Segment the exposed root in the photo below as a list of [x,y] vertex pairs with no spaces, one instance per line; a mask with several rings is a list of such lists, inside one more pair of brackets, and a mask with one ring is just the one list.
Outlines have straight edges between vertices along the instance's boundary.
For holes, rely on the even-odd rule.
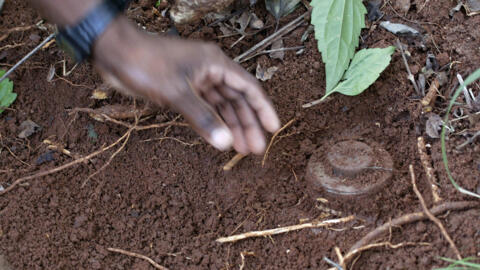
[[119,253],[124,255],[141,259],[148,261],[151,265],[157,269],[163,270],[167,270],[169,269],[165,267],[160,265],[147,256],[132,252],[126,251],[121,249],[113,248],[107,248],[107,250],[112,252]]
[[461,255],[458,249],[450,236],[439,219],[434,216],[429,210],[426,205],[424,199],[418,189],[416,183],[416,179],[413,167],[413,165],[409,165],[409,169],[411,177],[413,189],[418,198],[427,217],[438,226],[441,232],[447,240],[456,255],[458,260],[462,259]]
[[237,163],[243,159],[246,155],[238,153],[234,156],[234,157],[223,166],[223,170],[226,171],[230,171]]
[[227,237],[223,237],[216,240],[217,242],[222,243],[234,242],[248,238],[257,237],[269,237],[273,235],[285,233],[302,229],[311,228],[326,227],[333,224],[343,223],[348,222],[356,218],[352,215],[347,217],[336,219],[327,220],[301,224],[272,229],[268,230],[260,231],[254,231]]
[[276,137],[284,130],[287,128],[297,120],[294,118],[287,123],[281,128],[276,132],[274,134],[271,139],[269,144],[264,155],[262,162],[262,167],[264,166],[269,153],[270,149],[272,146],[274,142]]
[[248,256],[255,256],[255,254],[256,253],[247,251],[243,251],[240,253],[241,259],[241,263],[239,267],[239,270],[243,270],[245,266],[245,257]]
[[76,108],[72,109],[70,113],[83,112],[88,113],[90,117],[98,121],[103,122],[106,120],[102,115],[106,115],[113,119],[120,120],[135,119],[136,115],[140,118],[151,115],[155,112],[151,108],[145,107],[147,108],[139,109],[128,106],[120,105],[116,105],[107,105],[96,109],[86,108]]
[[441,201],[441,197],[439,195],[439,189],[437,185],[436,186],[437,181],[434,172],[434,170],[431,164],[431,160],[429,155],[427,153],[425,142],[423,137],[418,137],[417,144],[418,151],[420,156],[421,162],[426,174],[428,182],[429,182],[434,202],[435,203],[437,203]]
[[128,133],[127,131],[127,136],[125,137],[123,142],[121,146],[113,153],[105,164],[99,169],[87,177],[87,179],[82,183],[81,187],[83,188],[89,180],[109,166],[112,161],[125,147],[130,137],[132,130],[133,129],[129,129]]
[[392,249],[397,249],[401,247],[410,246],[415,246],[419,245],[426,246],[430,245],[430,243],[422,242],[416,243],[418,242],[404,242],[396,244],[392,244],[391,242],[387,241],[383,242],[371,244],[349,251],[343,258],[343,259],[342,261],[341,259],[339,264],[344,268],[342,269],[347,269],[347,265],[350,260],[364,251],[367,250],[378,247],[388,247]]
[[18,32],[22,32],[27,31],[37,26],[35,25],[30,25],[28,26],[16,27],[6,30],[4,35],[0,36],[0,42],[1,42],[7,38],[11,33]]

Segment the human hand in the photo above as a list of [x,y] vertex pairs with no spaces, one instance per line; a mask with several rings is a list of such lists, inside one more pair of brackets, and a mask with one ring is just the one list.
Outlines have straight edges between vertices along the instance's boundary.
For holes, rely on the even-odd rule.
[[183,114],[194,130],[211,144],[221,150],[226,150],[232,146],[240,153],[245,154],[250,153],[261,154],[265,149],[266,144],[263,129],[273,132],[279,128],[280,122],[271,104],[263,92],[257,80],[237,64],[232,61],[217,47],[211,44],[167,38],[152,37],[138,31],[121,17],[104,34],[97,42],[94,49],[94,63],[104,76],[118,88],[131,95],[144,97],[160,105],[166,105]]

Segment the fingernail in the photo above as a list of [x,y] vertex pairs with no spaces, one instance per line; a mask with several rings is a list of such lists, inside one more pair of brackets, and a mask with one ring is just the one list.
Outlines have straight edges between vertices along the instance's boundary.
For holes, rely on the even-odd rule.
[[212,131],[211,135],[212,145],[217,148],[221,150],[225,150],[229,148],[232,145],[233,141],[233,137],[230,131],[224,128],[218,128]]

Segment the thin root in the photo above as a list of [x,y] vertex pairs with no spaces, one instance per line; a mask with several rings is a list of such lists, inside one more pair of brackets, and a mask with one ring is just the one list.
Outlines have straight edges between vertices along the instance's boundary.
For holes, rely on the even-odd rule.
[[437,185],[435,184],[437,183],[433,168],[431,164],[431,160],[429,155],[427,153],[424,138],[422,137],[418,137],[417,144],[417,146],[421,161],[423,167],[426,173],[427,179],[430,185],[432,194],[434,201],[434,203],[438,203],[442,200],[440,196],[439,195],[439,189]]
[[238,153],[235,156],[223,166],[223,170],[225,171],[229,171],[240,161],[245,157],[246,157],[246,155]]
[[234,242],[245,239],[255,237],[270,237],[270,236],[299,230],[309,228],[327,227],[333,224],[343,223],[348,222],[356,218],[352,215],[347,217],[322,221],[318,221],[314,222],[295,225],[278,228],[261,231],[253,231],[241,234],[231,236],[227,237],[223,237],[216,240],[217,242],[222,243]]
[[272,146],[274,142],[276,137],[284,130],[287,128],[297,120],[294,118],[287,123],[281,128],[276,132],[274,134],[271,139],[269,144],[264,155],[262,162],[262,167],[264,166],[269,153],[270,149]]
[[157,269],[163,270],[167,270],[169,269],[165,267],[160,265],[147,256],[132,252],[131,252],[116,248],[107,248],[107,250],[113,252],[118,253],[132,257],[134,257],[148,261],[151,265]]
[[424,199],[418,189],[416,183],[416,179],[413,167],[413,165],[409,165],[409,170],[410,172],[413,189],[418,198],[427,217],[438,226],[441,232],[447,240],[456,255],[458,260],[462,259],[461,255],[458,249],[449,234],[448,234],[440,220],[433,215],[429,210],[426,205]]

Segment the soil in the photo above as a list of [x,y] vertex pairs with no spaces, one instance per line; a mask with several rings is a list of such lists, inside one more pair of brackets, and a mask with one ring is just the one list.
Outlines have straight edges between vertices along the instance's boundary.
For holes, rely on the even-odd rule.
[[[420,190],[431,208],[433,201],[417,152],[417,136],[424,136],[427,140],[443,201],[474,200],[455,191],[446,176],[442,163],[439,139],[430,139],[425,133],[425,117],[418,97],[410,84],[399,52],[394,53],[391,65],[367,91],[356,97],[333,95],[331,101],[304,110],[301,105],[321,97],[324,92],[324,69],[312,33],[301,56],[287,51],[283,61],[261,56],[242,64],[253,71],[259,62],[264,68],[276,65],[279,69],[272,79],[263,84],[284,123],[292,119],[297,120],[278,137],[263,168],[262,157],[248,156],[227,173],[222,170],[223,165],[234,156],[234,152],[219,153],[186,127],[175,127],[134,132],[125,147],[106,169],[82,185],[89,176],[107,162],[112,152],[106,153],[87,162],[55,174],[32,180],[0,197],[0,252],[13,269],[154,269],[146,261],[107,251],[109,247],[119,248],[148,256],[169,269],[237,269],[242,262],[240,253],[252,251],[254,255],[246,256],[244,269],[328,269],[324,256],[337,262],[334,247],[345,252],[358,240],[376,227],[396,217],[422,209],[412,189],[408,169],[409,163],[414,165]],[[63,54],[54,44],[38,53],[11,75],[18,97],[12,107],[0,116],[1,148],[0,154],[1,184],[5,188],[17,178],[73,161],[71,157],[48,150],[43,140],[48,139],[61,144],[75,155],[86,155],[118,139],[128,129],[115,124],[96,121],[85,113],[69,114],[69,110],[76,107],[95,108],[110,104],[133,105],[132,99],[111,91],[108,100],[91,100],[92,90],[104,87],[100,77],[89,64],[79,65],[68,77],[46,81],[51,66],[61,77]],[[390,184],[367,199],[348,201],[330,199],[326,206],[333,211],[325,212],[325,207],[316,207],[316,198],[308,197],[308,187],[304,178],[306,165],[313,152],[327,141],[354,136],[375,141],[392,155],[395,170]],[[414,0],[408,14],[395,13],[388,3],[383,7],[384,19],[406,24],[421,30],[424,40],[401,37],[411,54],[408,63],[416,76],[425,64],[428,53],[434,53],[441,67],[452,62],[448,83],[439,89],[442,95],[448,98],[456,82],[455,75],[459,72],[465,77],[479,67],[480,15],[468,17],[463,10],[449,17],[449,10],[456,4],[448,0],[426,1]],[[392,242],[428,242],[426,246],[417,245],[395,249],[378,248],[367,251],[355,262],[354,269],[430,269],[446,265],[439,257],[454,258],[454,254],[436,226],[427,220],[392,228],[392,234],[383,238]],[[463,120],[455,123],[456,132],[447,141],[449,164],[455,178],[462,187],[478,192],[480,188],[480,145],[477,141],[460,152],[454,148],[466,140],[464,133],[478,131],[479,123]],[[440,217],[464,257],[480,256],[480,209],[453,211]],[[253,238],[230,244],[217,244],[214,239],[236,233],[275,228],[318,218],[335,218],[334,214],[355,214],[363,219],[331,229],[307,229],[266,238]],[[219,27],[206,27],[203,23],[180,28],[180,34],[185,38],[215,41],[233,58],[275,31],[271,28],[246,38],[230,50],[237,37],[218,39]],[[0,65],[4,69],[15,63],[47,36],[48,32],[35,28],[13,33],[0,43]],[[38,23],[42,18],[25,1],[11,0],[5,3],[0,20],[0,31]],[[152,12],[153,0],[134,3],[127,15],[151,32],[166,32],[172,23]],[[383,47],[395,44],[397,37],[375,24],[363,30],[361,47]],[[17,139],[20,123],[30,119],[43,128],[27,139]],[[285,46],[298,46],[307,26],[302,26],[284,38]],[[177,114],[163,109],[147,123],[164,122],[175,118]],[[259,3],[255,13],[270,25],[274,20]],[[443,115],[446,107],[445,99],[438,97],[433,112]],[[283,26],[304,11],[300,9],[280,21]],[[66,65],[69,70],[73,65],[67,57]],[[165,135],[173,139],[154,140]],[[9,49],[2,46],[24,44]]]

